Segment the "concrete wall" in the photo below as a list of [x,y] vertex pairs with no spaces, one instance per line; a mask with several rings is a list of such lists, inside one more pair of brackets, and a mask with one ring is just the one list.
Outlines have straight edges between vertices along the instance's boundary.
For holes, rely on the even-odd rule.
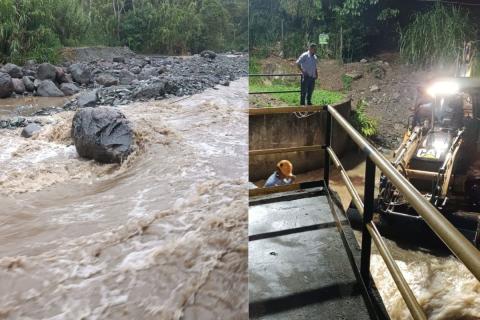
[[[313,145],[323,145],[325,139],[326,117],[326,112],[318,112],[306,118],[299,118],[294,114],[251,115],[249,118],[249,149],[252,150],[293,147]],[[318,169],[323,167],[324,157],[324,151],[284,153],[267,155],[250,156],[249,163],[249,177],[250,181],[255,181],[267,178],[275,169],[276,164],[279,160],[286,159],[290,160],[294,166],[294,174],[302,173]],[[333,126],[332,145],[337,155],[341,156],[343,152],[350,148],[354,148],[353,143],[346,134],[333,119]],[[342,115],[348,119],[351,109],[351,101],[346,101],[335,106]]]

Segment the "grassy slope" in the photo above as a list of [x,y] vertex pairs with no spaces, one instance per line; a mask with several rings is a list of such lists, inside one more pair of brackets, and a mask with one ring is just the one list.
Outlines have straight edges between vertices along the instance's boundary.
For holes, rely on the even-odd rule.
[[[341,101],[344,97],[343,93],[338,92],[325,90],[316,88],[313,95],[312,100],[313,105],[321,105],[332,104]],[[299,86],[289,85],[285,85],[275,84],[271,85],[256,83],[250,83],[249,88],[250,92],[278,91],[299,90]],[[270,94],[274,97],[290,105],[299,105],[300,101],[300,93],[280,93],[278,94]]]

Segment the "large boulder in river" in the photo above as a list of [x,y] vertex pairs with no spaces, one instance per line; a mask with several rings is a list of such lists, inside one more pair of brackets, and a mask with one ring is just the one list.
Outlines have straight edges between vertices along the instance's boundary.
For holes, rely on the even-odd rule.
[[120,71],[119,76],[120,84],[123,85],[129,85],[133,82],[132,81],[136,79],[136,76],[131,72],[127,70],[124,69]]
[[4,98],[8,97],[12,94],[14,89],[11,76],[9,74],[4,72],[0,72],[0,98]]
[[157,98],[165,95],[165,86],[166,86],[165,82],[161,81],[157,81],[157,82],[150,83],[138,86],[133,92],[133,96],[135,99],[146,100],[154,98]]
[[21,68],[16,65],[11,63],[6,63],[8,64],[4,65],[2,69],[7,73],[13,78],[22,78],[23,76],[23,72]]
[[90,83],[91,79],[91,73],[87,65],[83,63],[74,63],[76,64],[72,64],[69,68],[69,70],[73,78],[73,80],[81,84],[86,84]]
[[139,80],[147,80],[158,76],[164,72],[165,71],[164,68],[152,67],[144,67],[138,77]]
[[23,82],[26,90],[30,92],[33,92],[35,89],[34,83],[28,76],[24,76],[22,79]]
[[39,83],[37,90],[37,94],[40,96],[49,97],[63,97],[64,93],[57,87],[53,81],[49,80],[44,80]]
[[61,67],[55,67],[56,71],[56,74],[55,79],[57,82],[58,83],[66,83],[71,82],[66,76],[66,74],[63,68]]
[[119,81],[118,78],[117,78],[112,75],[108,73],[100,73],[95,79],[97,83],[106,87],[109,87],[114,85],[118,85]]
[[67,96],[73,95],[79,92],[80,90],[75,84],[71,83],[62,83],[60,86],[60,90]]
[[30,123],[22,130],[21,135],[23,137],[28,138],[32,137],[35,133],[40,131],[41,130],[41,126],[36,123]]
[[77,106],[80,108],[92,107],[96,106],[98,98],[97,95],[97,90],[93,90],[84,93],[79,96],[77,100]]
[[14,90],[15,93],[19,94],[23,94],[26,90],[24,83],[22,79],[13,78],[12,81],[13,86]]
[[41,80],[50,80],[54,81],[56,78],[56,67],[53,65],[49,63],[43,63],[41,64],[40,64],[37,70],[37,78]]
[[117,109],[110,107],[99,107],[97,108],[86,108],[78,110],[74,116],[72,123],[72,130],[71,134],[78,154],[82,157],[95,160],[102,163],[119,163],[126,159],[133,149],[133,132],[130,123],[122,113]]

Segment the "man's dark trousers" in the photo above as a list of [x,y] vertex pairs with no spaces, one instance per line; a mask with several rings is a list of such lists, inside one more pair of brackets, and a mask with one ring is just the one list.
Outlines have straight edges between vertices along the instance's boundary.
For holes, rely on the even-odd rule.
[[312,103],[311,100],[314,89],[315,83],[315,78],[305,75],[302,76],[301,85],[301,94],[300,105],[305,105],[305,99],[307,103],[309,105],[313,104]]

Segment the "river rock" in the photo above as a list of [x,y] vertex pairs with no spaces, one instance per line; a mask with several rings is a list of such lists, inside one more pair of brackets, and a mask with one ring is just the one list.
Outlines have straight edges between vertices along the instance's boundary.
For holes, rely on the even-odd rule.
[[30,123],[22,130],[21,135],[23,137],[28,138],[32,137],[34,133],[38,132],[41,130],[41,126],[36,123]]
[[200,53],[200,55],[201,57],[211,59],[215,59],[217,55],[216,53],[210,50],[205,50]]
[[75,84],[71,83],[62,83],[60,86],[60,90],[67,96],[73,95],[79,92],[80,90]]
[[23,72],[24,76],[33,77],[34,79],[36,75],[36,71],[35,71],[31,69],[23,68]]
[[81,84],[86,84],[90,83],[91,79],[91,73],[87,65],[83,63],[75,63],[77,64],[72,64],[69,68],[69,70],[72,76],[73,80]]
[[42,81],[43,80],[36,79],[35,78],[33,82],[35,90],[38,89],[38,88],[40,85]]
[[99,107],[97,108],[86,108],[78,110],[74,116],[72,123],[72,130],[71,134],[78,154],[82,157],[95,160],[102,163],[119,163],[126,159],[133,149],[133,132],[130,123],[122,113],[117,109],[109,107]]
[[144,67],[138,77],[139,80],[147,80],[157,76],[162,72],[161,68],[151,67]]
[[61,67],[55,67],[56,71],[56,78],[57,83],[67,83],[72,81],[68,81],[67,77],[66,76],[65,70]]
[[141,67],[138,66],[134,66],[130,69],[133,74],[138,74],[142,71]]
[[43,63],[38,66],[37,73],[37,78],[41,80],[50,80],[54,81],[56,78],[56,73],[57,71],[55,66],[49,63]]
[[118,85],[119,81],[117,78],[112,75],[108,73],[100,73],[95,79],[97,83],[106,87],[109,87],[114,85]]
[[125,57],[119,56],[117,57],[113,57],[113,62],[121,63],[125,63]]
[[12,81],[13,86],[14,90],[15,93],[19,94],[23,94],[26,90],[24,83],[22,79],[13,78]]
[[23,82],[26,90],[30,92],[33,92],[35,89],[35,87],[33,82],[28,76],[24,76],[22,79]]
[[79,96],[77,102],[77,106],[81,108],[92,107],[96,106],[97,100],[97,90],[93,90],[84,93]]
[[58,88],[53,81],[49,80],[45,80],[41,81],[37,89],[37,93],[39,96],[50,97],[63,97],[64,93],[59,89]]
[[4,72],[0,72],[0,98],[5,98],[10,96],[13,92],[14,91],[12,79],[10,75],[8,73]]
[[74,82],[73,79],[72,75],[68,73],[66,73],[65,76],[65,83],[72,83]]
[[144,99],[142,100],[156,98],[164,95],[165,93],[165,82],[161,81],[151,83],[137,87],[133,93],[133,97],[136,99]]
[[10,63],[5,64],[2,69],[7,73],[13,78],[21,78],[23,77],[23,73],[22,69],[18,66],[14,64]]
[[125,70],[121,70],[119,74],[120,84],[123,85],[128,85],[132,83],[132,81],[136,79],[135,75],[131,72],[127,70],[123,69]]
[[363,77],[362,73],[356,71],[352,71],[352,72],[345,73],[345,76],[349,77],[353,80],[357,80]]

